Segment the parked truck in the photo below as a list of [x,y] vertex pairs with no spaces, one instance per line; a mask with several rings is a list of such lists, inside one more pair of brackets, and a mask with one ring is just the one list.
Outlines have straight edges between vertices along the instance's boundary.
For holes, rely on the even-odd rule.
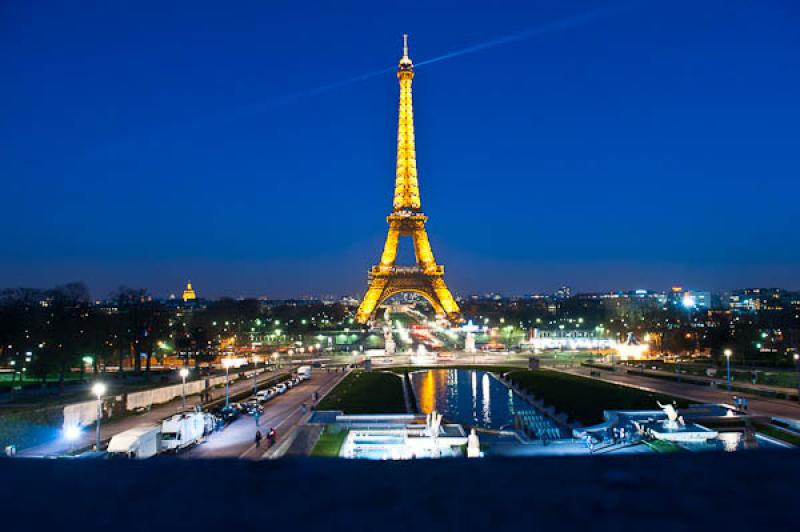
[[188,413],[178,414],[162,422],[161,431],[161,443],[164,451],[176,451],[190,446],[199,442],[204,435],[206,428],[206,417],[204,413],[200,412],[186,412]]
[[302,380],[309,380],[311,377],[311,366],[301,366],[297,368],[297,373],[298,377]]
[[160,453],[162,448],[161,444],[162,442],[161,427],[158,425],[141,425],[122,432],[112,437],[107,448],[107,451],[110,457],[121,457],[135,459],[147,459]]

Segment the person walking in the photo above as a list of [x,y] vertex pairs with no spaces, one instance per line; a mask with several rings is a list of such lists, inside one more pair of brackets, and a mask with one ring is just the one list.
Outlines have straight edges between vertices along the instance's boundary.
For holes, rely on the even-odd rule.
[[263,437],[261,432],[258,430],[256,430],[255,438],[255,442],[256,448],[260,448],[260,445]]

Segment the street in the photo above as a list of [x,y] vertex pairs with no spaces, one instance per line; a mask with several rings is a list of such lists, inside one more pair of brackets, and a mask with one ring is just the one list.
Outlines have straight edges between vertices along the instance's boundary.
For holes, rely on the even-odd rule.
[[[114,435],[134,427],[147,424],[159,424],[164,419],[179,412],[181,408],[181,398],[169,402],[154,406],[148,411],[138,414],[132,414],[117,418],[105,419],[101,422],[101,441],[106,442],[111,439]],[[76,450],[91,446],[95,440],[95,430],[91,426],[81,432],[77,439],[68,442],[59,430],[56,437],[51,441],[37,446],[19,450],[18,456],[60,456]],[[251,378],[244,378],[230,383],[230,394],[234,396],[253,388],[253,382]],[[257,377],[260,384],[278,375],[290,372],[287,370],[266,371]],[[201,404],[199,395],[193,395],[186,398],[187,409]],[[214,390],[214,401],[224,397],[224,388]]]
[[[257,427],[264,435],[272,427],[277,433],[277,446],[304,417],[312,405],[312,393],[318,391],[321,398],[345,376],[346,372],[329,372],[319,369],[314,369],[311,379],[264,403],[264,413],[260,416],[258,428],[254,416],[243,415],[228,425],[224,430],[211,434],[204,442],[180,454],[183,458],[245,458],[257,460],[265,457],[269,450],[266,437],[257,449],[255,445],[255,435]],[[302,408],[304,402],[307,406],[305,413]]]

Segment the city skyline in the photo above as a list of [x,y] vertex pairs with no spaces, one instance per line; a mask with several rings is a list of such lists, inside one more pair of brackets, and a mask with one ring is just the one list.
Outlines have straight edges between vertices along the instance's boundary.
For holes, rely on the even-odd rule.
[[[145,287],[158,296],[175,292],[190,278],[205,295],[296,297],[311,294],[363,294],[365,274],[381,244],[393,177],[397,87],[393,72],[402,33],[410,33],[418,61],[417,147],[420,182],[437,258],[448,265],[448,282],[455,294],[549,292],[566,283],[583,292],[669,287],[676,284],[715,291],[750,286],[778,286],[796,290],[800,243],[793,229],[799,141],[793,126],[800,113],[790,88],[796,85],[796,43],[791,39],[797,8],[718,3],[695,7],[693,19],[655,5],[608,3],[599,9],[580,2],[534,9],[519,4],[492,15],[466,3],[459,27],[440,31],[450,12],[445,6],[419,17],[413,1],[402,9],[359,6],[325,12],[326,24],[298,20],[297,13],[246,6],[228,18],[213,9],[154,19],[107,5],[93,13],[66,11],[59,17],[40,17],[34,6],[15,6],[2,41],[12,54],[2,94],[16,104],[0,124],[7,149],[0,155],[15,202],[5,205],[0,285],[45,287],[78,280],[100,298],[120,285]],[[341,34],[335,21],[343,16],[385,23]],[[199,50],[189,45],[193,39],[216,43]]]

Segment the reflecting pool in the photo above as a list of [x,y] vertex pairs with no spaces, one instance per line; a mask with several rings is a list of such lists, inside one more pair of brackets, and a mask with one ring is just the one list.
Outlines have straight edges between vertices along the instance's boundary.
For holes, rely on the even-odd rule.
[[484,371],[451,368],[426,370],[410,373],[420,413],[427,414],[435,410],[441,413],[447,421],[464,425],[492,429],[513,429],[514,415],[519,411],[530,411],[531,407],[525,400],[508,388],[489,373]]

